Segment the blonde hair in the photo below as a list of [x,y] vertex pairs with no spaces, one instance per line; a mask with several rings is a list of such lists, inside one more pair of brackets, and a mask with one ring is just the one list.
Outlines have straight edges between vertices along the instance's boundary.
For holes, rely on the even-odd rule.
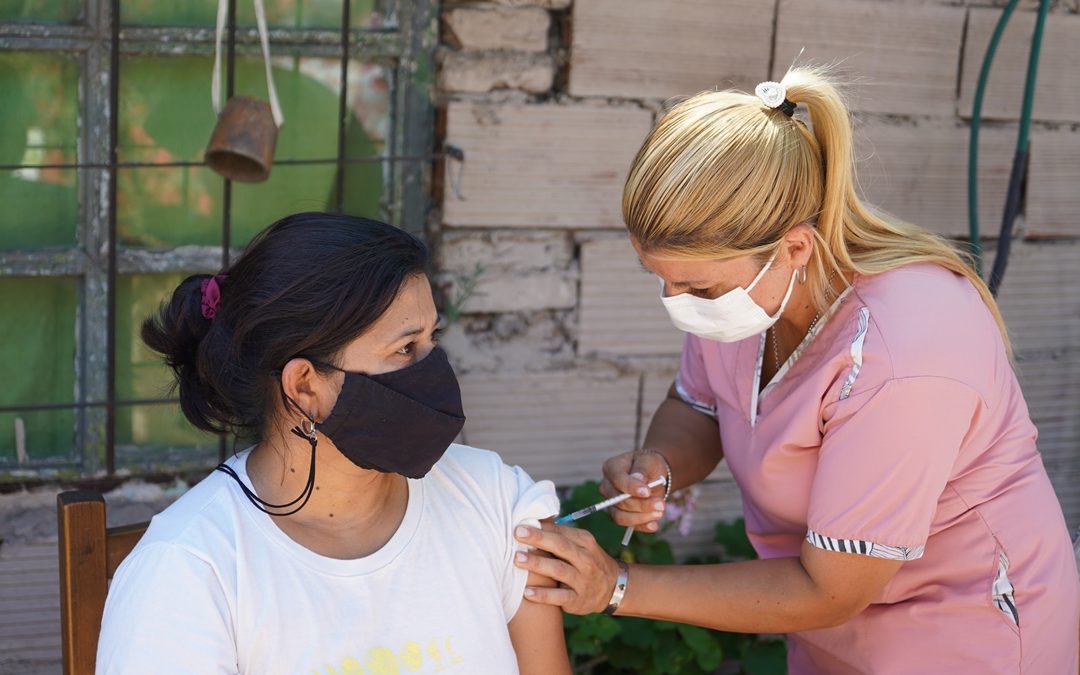
[[997,322],[1007,349],[1011,352],[1008,335],[996,302],[970,263],[948,240],[922,228],[870,209],[857,195],[850,113],[843,99],[824,68],[799,67],[790,69],[782,81],[789,100],[809,110],[811,127],[778,109],[767,108],[757,96],[737,91],[704,92],[683,101],[669,111],[649,134],[631,166],[622,199],[623,217],[630,234],[644,250],[676,258],[722,259],[751,254],[759,255],[775,250],[786,233],[799,223],[811,223],[816,244],[807,267],[812,301],[819,313],[827,310],[834,296],[829,277],[833,272],[875,275],[912,263],[934,263],[970,279]]

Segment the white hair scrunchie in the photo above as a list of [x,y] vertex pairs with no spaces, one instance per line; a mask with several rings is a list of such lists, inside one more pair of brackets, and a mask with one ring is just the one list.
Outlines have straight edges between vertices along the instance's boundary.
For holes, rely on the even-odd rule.
[[785,113],[789,118],[793,115],[796,105],[795,103],[787,99],[786,88],[780,83],[772,81],[766,81],[758,84],[755,88],[755,93],[764,105],[772,109],[778,109]]

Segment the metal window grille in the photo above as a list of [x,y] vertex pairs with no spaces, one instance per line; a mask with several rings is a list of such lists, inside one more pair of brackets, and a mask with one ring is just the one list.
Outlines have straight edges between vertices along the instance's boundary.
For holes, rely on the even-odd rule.
[[[75,383],[74,401],[58,403],[27,401],[0,407],[0,414],[69,409],[75,412],[74,449],[70,459],[22,462],[0,457],[0,472],[10,477],[13,470],[39,475],[42,470],[63,470],[80,476],[117,471],[117,411],[135,405],[176,405],[174,397],[123,399],[117,396],[117,275],[122,273],[211,271],[226,266],[236,254],[232,233],[233,205],[231,181],[223,178],[220,246],[186,246],[173,250],[124,249],[117,236],[117,177],[119,172],[149,168],[203,166],[202,161],[142,162],[117,160],[121,57],[145,55],[213,55],[215,30],[211,27],[141,26],[124,24],[122,0],[83,0],[80,19],[70,24],[0,23],[0,51],[63,53],[77,58],[79,73],[77,160],[73,163],[25,163],[0,165],[0,172],[58,168],[76,171],[80,218],[74,247],[0,251],[0,277],[75,277],[79,279],[74,363]],[[336,208],[341,211],[348,165],[378,161],[384,167],[382,218],[410,231],[422,233],[427,215],[435,117],[429,95],[436,30],[433,0],[377,0],[387,24],[376,28],[355,28],[350,16],[352,0],[342,1],[340,29],[270,28],[273,54],[341,59],[336,157],[275,160],[274,167],[309,164],[335,165]],[[347,93],[350,61],[359,58],[384,62],[391,75],[390,128],[384,152],[355,158],[346,152]],[[234,93],[237,56],[260,54],[257,30],[237,25],[237,0],[230,0],[224,62],[226,98]],[[231,441],[223,437],[218,442],[218,458],[227,454]]]

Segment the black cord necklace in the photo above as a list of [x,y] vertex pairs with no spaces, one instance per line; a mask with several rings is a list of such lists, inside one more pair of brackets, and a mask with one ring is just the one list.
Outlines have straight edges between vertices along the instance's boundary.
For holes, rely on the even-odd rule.
[[[314,491],[315,481],[315,466],[317,439],[317,433],[312,423],[310,430],[304,430],[299,424],[289,431],[310,443],[311,447],[311,456],[308,481],[303,491],[295,500],[282,504],[273,504],[262,499],[244,483],[233,468],[225,464],[219,464],[215,470],[220,471],[230,476],[234,480],[251,503],[261,511],[272,516],[287,516],[295,514],[303,508]],[[272,511],[269,509],[283,509],[291,507],[299,503],[292,511],[282,512]]]

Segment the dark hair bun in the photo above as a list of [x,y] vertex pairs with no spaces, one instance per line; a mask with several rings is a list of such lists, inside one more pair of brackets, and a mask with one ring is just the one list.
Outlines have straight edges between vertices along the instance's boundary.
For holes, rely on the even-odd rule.
[[203,282],[212,276],[205,274],[188,276],[174,291],[170,300],[163,303],[157,312],[145,320],[141,329],[142,340],[153,350],[163,355],[165,363],[174,371],[182,408],[185,415],[196,427],[209,431],[224,431],[229,426],[226,420],[216,419],[207,405],[213,394],[204,384],[199,376],[199,350],[213,327],[213,321],[203,317],[201,310]]
[[194,427],[213,432],[236,432],[247,438],[261,439],[267,423],[283,399],[275,375],[288,360],[299,356],[333,363],[341,349],[381,318],[409,276],[426,273],[427,253],[424,244],[411,234],[382,222],[341,214],[301,213],[281,219],[256,236],[226,273],[214,318],[206,319],[202,312],[202,285],[210,275],[194,275],[184,280],[160,309],[143,323],[142,338],[149,347],[160,354],[175,374],[182,411]]

